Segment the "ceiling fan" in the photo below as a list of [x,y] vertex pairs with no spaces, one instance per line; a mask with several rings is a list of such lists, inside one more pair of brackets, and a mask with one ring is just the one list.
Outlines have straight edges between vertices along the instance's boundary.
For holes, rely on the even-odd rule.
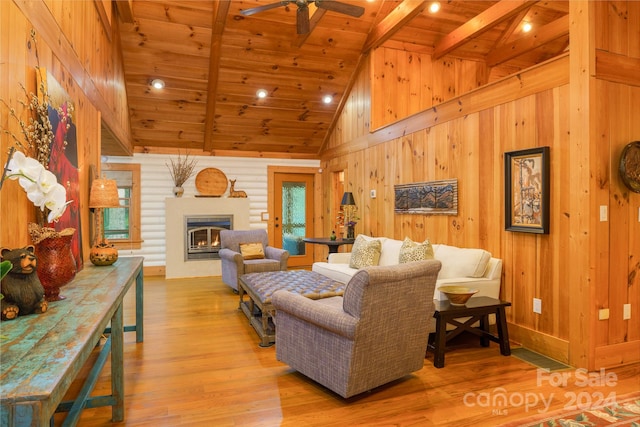
[[249,16],[261,12],[283,6],[286,6],[290,3],[295,3],[297,7],[297,20],[296,24],[298,34],[307,34],[310,30],[308,5],[312,3],[319,8],[349,15],[355,17],[359,17],[365,12],[363,7],[351,5],[331,0],[284,0],[279,2],[242,10],[240,13],[245,16]]

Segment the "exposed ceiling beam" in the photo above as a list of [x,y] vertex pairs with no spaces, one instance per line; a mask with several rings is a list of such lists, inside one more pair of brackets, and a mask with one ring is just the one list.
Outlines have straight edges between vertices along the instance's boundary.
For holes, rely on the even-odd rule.
[[499,38],[494,45],[494,49],[504,46],[511,37],[516,30],[520,27],[530,8],[528,8],[523,10],[512,19],[509,25],[505,29]]
[[521,0],[501,0],[500,2],[490,7],[481,13],[442,38],[442,39],[436,46],[434,52],[433,59],[438,59],[452,51],[474,37],[476,37],[496,25],[518,14],[523,10],[532,6],[537,1]]
[[310,27],[308,32],[304,34],[297,34],[296,38],[292,42],[292,46],[298,48],[302,46],[313,31],[319,22],[322,17],[323,17],[327,10],[323,9],[317,8],[315,12],[310,19],[309,27]]
[[405,0],[400,4],[371,31],[363,47],[363,53],[367,53],[372,49],[376,48],[390,38],[408,22],[423,11],[427,4],[427,1],[419,0]]
[[569,34],[569,16],[567,15],[531,32],[525,36],[518,39],[504,46],[489,53],[486,60],[487,66],[492,67],[496,66],[507,61],[537,48],[558,38],[565,36]]
[[211,42],[209,67],[208,90],[206,106],[206,111],[204,131],[204,136],[203,151],[211,151],[214,149],[213,142],[213,131],[215,120],[216,100],[217,86],[219,74],[219,64],[221,49],[222,34],[224,30],[225,23],[230,7],[230,0],[214,1],[214,9],[211,36]]
[[133,23],[134,21],[133,13],[132,0],[115,0],[116,6],[120,20],[124,23]]

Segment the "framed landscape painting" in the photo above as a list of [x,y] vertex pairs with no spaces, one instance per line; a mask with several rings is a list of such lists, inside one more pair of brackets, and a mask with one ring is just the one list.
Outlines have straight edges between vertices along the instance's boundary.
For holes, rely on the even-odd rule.
[[549,176],[549,146],[510,152],[505,152],[505,230],[512,231],[545,234],[549,234],[549,193],[550,189]]

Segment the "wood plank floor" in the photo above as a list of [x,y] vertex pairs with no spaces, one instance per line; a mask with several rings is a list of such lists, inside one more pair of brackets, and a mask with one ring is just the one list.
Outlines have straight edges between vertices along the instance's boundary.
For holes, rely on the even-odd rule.
[[[621,395],[640,389],[640,364],[609,370],[609,385],[597,385],[594,377],[586,387],[582,376],[574,370],[542,376],[536,368],[513,357],[500,356],[497,343],[483,349],[476,340],[463,340],[446,353],[446,367],[434,369],[432,355],[427,356],[423,369],[391,384],[348,400],[343,399],[275,360],[275,347],[259,348],[257,336],[238,307],[238,297],[218,278],[174,279],[147,277],[145,281],[145,343],[135,344],[135,333],[125,333],[125,387],[126,397],[125,422],[114,425],[141,426],[472,426],[493,426],[531,416],[545,409],[545,402],[550,402],[548,411],[564,408],[574,396],[595,401],[600,393]],[[80,426],[110,426],[111,408],[85,409],[80,422]],[[110,389],[108,363],[93,394],[105,394]],[[125,314],[131,324],[134,317],[133,291],[126,299]],[[501,405],[500,396],[508,398],[506,405]],[[65,417],[60,413],[56,418],[56,425]],[[70,395],[80,386],[75,382]],[[560,375],[567,377],[563,386]]]

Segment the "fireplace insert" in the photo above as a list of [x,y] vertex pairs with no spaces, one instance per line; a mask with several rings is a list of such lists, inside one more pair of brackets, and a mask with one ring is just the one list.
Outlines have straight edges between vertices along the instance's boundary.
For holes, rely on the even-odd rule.
[[221,230],[229,230],[233,229],[233,215],[198,215],[194,216],[185,216],[185,261],[192,260],[200,260],[219,259],[220,239],[219,235]]

